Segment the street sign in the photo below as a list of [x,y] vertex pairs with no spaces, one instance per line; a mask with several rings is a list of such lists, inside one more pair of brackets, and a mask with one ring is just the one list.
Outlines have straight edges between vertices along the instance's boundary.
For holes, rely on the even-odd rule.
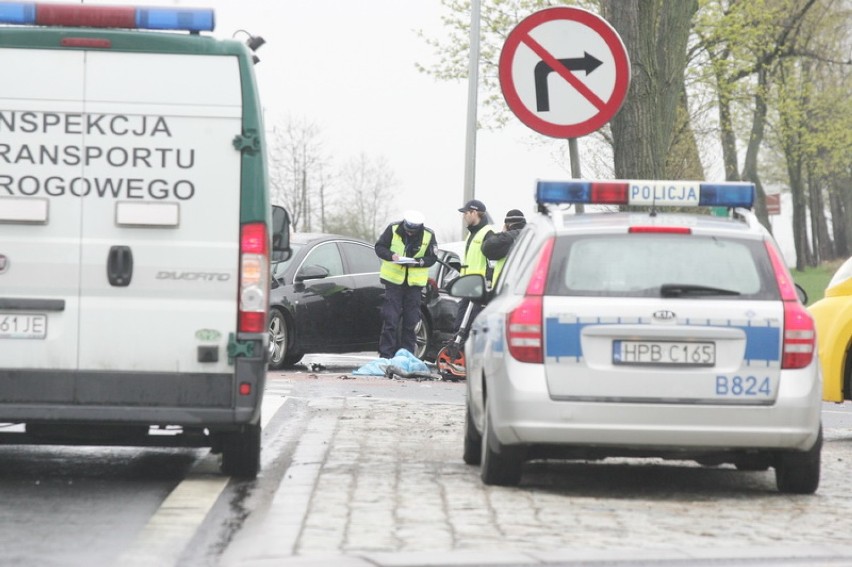
[[781,197],[780,193],[765,194],[765,203],[768,215],[777,215],[781,214]]
[[626,50],[620,37],[607,21],[589,11],[572,7],[553,7],[536,12],[522,21],[510,32],[502,49],[499,64],[500,85],[508,106],[525,125],[542,134],[559,138],[574,138],[594,132],[608,122],[620,108],[626,96],[630,80],[630,65]]

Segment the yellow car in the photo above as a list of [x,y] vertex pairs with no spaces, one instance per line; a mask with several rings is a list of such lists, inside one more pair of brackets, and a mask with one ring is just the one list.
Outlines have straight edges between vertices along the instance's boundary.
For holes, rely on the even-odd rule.
[[841,402],[852,399],[852,353],[849,348],[852,343],[852,256],[841,265],[828,284],[823,299],[816,302],[808,308],[815,321],[817,331],[818,349],[823,375],[823,397],[824,401]]

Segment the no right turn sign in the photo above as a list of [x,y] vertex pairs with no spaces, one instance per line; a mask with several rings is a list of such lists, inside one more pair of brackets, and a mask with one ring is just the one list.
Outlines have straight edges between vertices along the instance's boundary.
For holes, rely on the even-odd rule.
[[526,18],[511,31],[500,54],[499,73],[501,88],[508,105],[523,123],[542,134],[562,138],[575,138],[593,132],[608,122],[620,108],[626,96],[630,80],[630,67],[626,50],[619,36],[607,21],[588,11],[571,7],[554,7],[537,12]]

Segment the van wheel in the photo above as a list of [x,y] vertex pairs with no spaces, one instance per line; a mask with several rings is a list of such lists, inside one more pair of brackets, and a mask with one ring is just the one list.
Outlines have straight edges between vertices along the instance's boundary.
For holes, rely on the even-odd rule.
[[817,439],[813,447],[805,452],[786,452],[778,456],[775,466],[776,486],[781,493],[801,494],[813,494],[818,489],[821,469],[822,428],[821,426]]
[[487,485],[510,486],[517,486],[520,482],[524,457],[523,449],[519,447],[512,447],[501,444],[495,436],[490,416],[490,404],[486,399],[485,420],[481,445],[481,468],[480,475],[483,483]]
[[277,370],[281,368],[285,365],[287,358],[287,354],[289,334],[286,320],[282,312],[276,309],[271,309],[269,319],[269,356],[268,365],[270,369]]
[[222,434],[222,450],[221,469],[224,474],[239,478],[254,479],[258,475],[260,468],[261,436],[261,429],[260,424],[248,424],[241,431]]
[[420,320],[415,328],[416,342],[414,355],[421,360],[425,359],[426,356],[429,351],[429,341],[431,334],[431,326],[425,315],[421,313]]
[[472,419],[469,403],[467,404],[465,425],[464,428],[464,446],[463,459],[466,464],[471,465],[480,465],[482,457],[482,437],[476,429]]

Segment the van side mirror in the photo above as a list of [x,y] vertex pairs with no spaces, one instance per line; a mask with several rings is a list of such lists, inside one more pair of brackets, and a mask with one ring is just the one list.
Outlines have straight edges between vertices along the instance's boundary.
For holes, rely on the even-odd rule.
[[292,252],[290,246],[290,218],[287,210],[275,204],[272,208],[272,252],[271,259],[274,261],[285,261],[290,258]]

